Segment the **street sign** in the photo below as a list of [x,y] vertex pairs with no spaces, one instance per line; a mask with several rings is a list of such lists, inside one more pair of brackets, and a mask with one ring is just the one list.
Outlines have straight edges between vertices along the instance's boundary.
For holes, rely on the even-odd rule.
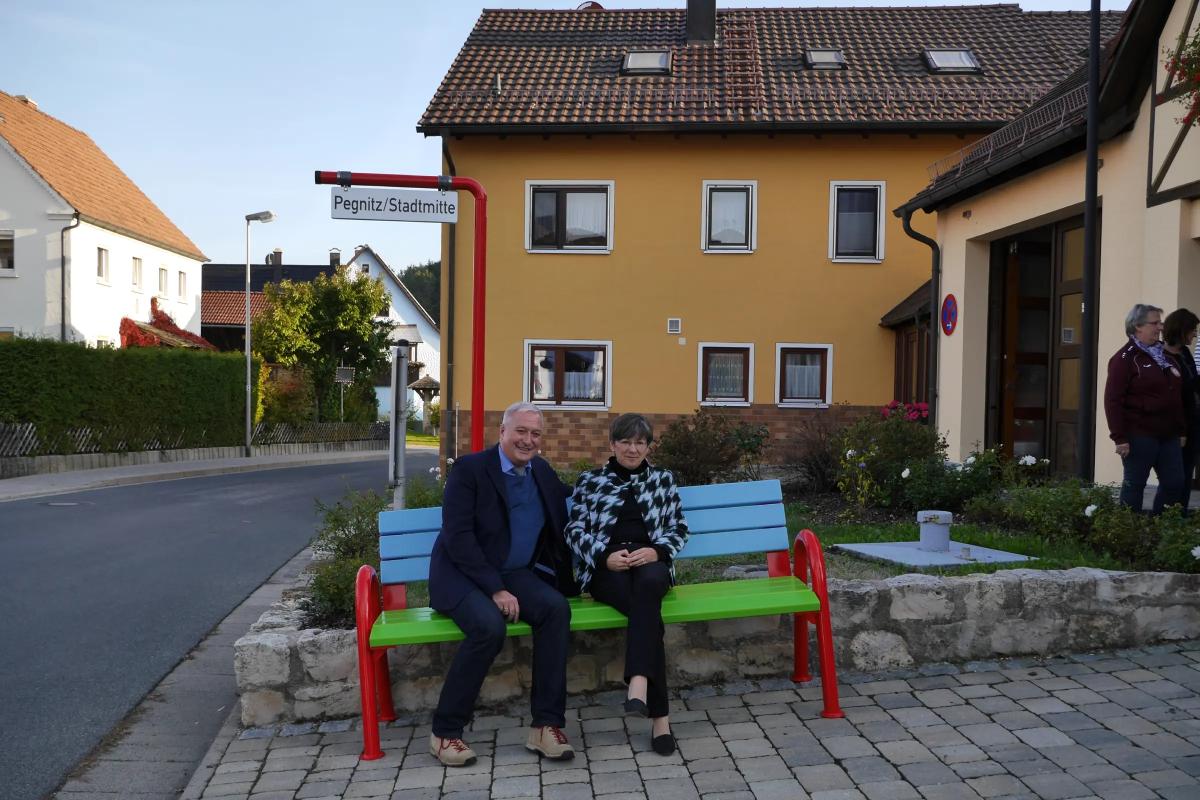
[[331,219],[396,221],[439,223],[456,223],[458,218],[458,192],[453,192],[367,187],[336,187],[331,188]]
[[342,384],[348,384],[353,383],[355,374],[355,368],[351,367],[337,367],[335,370],[335,383]]

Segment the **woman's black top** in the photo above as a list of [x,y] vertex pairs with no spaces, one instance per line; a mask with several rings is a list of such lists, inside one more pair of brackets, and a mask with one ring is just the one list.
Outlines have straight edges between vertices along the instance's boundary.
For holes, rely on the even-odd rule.
[[[611,471],[626,483],[622,491],[624,502],[618,512],[616,521],[611,532],[606,555],[625,549],[632,551],[641,547],[653,547],[658,552],[659,560],[666,562],[669,557],[664,548],[652,544],[640,509],[637,502],[631,481],[633,476],[644,474],[649,468],[648,462],[644,460],[636,469],[630,470],[618,463],[615,457],[610,457],[608,467]],[[601,561],[599,566],[607,567],[605,561]]]
[[1192,357],[1191,353],[1184,349],[1177,353],[1165,352],[1179,367],[1181,377],[1184,414],[1190,432],[1200,427],[1200,378],[1197,374],[1196,364]]

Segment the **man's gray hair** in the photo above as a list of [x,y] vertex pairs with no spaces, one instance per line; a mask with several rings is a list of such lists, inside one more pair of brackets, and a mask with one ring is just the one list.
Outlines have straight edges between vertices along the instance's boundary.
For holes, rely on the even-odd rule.
[[544,426],[544,416],[542,410],[536,404],[521,401],[512,404],[504,411],[501,423],[502,427],[508,425],[512,418],[518,414],[528,412],[537,413]]
[[1149,314],[1156,312],[1162,315],[1163,309],[1152,305],[1139,303],[1133,306],[1127,315],[1125,321],[1125,328],[1127,335],[1133,336],[1137,327],[1145,323]]

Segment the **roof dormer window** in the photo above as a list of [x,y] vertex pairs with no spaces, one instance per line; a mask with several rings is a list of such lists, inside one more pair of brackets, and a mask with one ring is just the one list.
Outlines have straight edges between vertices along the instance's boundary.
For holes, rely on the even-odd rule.
[[967,48],[946,48],[942,49],[924,49],[924,56],[928,69],[935,73],[978,73],[982,71],[978,61],[971,50]]
[[625,75],[671,75],[671,54],[669,50],[641,50],[639,51],[629,51],[626,55],[620,72]]
[[841,48],[810,48],[805,50],[805,62],[808,69],[831,70],[846,69],[846,61]]

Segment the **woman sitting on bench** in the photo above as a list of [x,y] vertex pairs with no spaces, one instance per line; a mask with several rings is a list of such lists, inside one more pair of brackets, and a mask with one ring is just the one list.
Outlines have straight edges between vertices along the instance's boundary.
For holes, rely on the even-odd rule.
[[624,706],[626,716],[652,719],[651,745],[656,753],[669,756],[677,748],[669,724],[661,602],[674,580],[672,560],[684,546],[688,533],[673,473],[653,466],[645,459],[653,437],[651,424],[640,414],[622,414],[610,425],[610,444],[613,454],[605,466],[581,474],[574,490],[573,505],[565,533],[568,544],[578,557],[577,571],[580,588],[628,617],[625,670],[628,693]]

